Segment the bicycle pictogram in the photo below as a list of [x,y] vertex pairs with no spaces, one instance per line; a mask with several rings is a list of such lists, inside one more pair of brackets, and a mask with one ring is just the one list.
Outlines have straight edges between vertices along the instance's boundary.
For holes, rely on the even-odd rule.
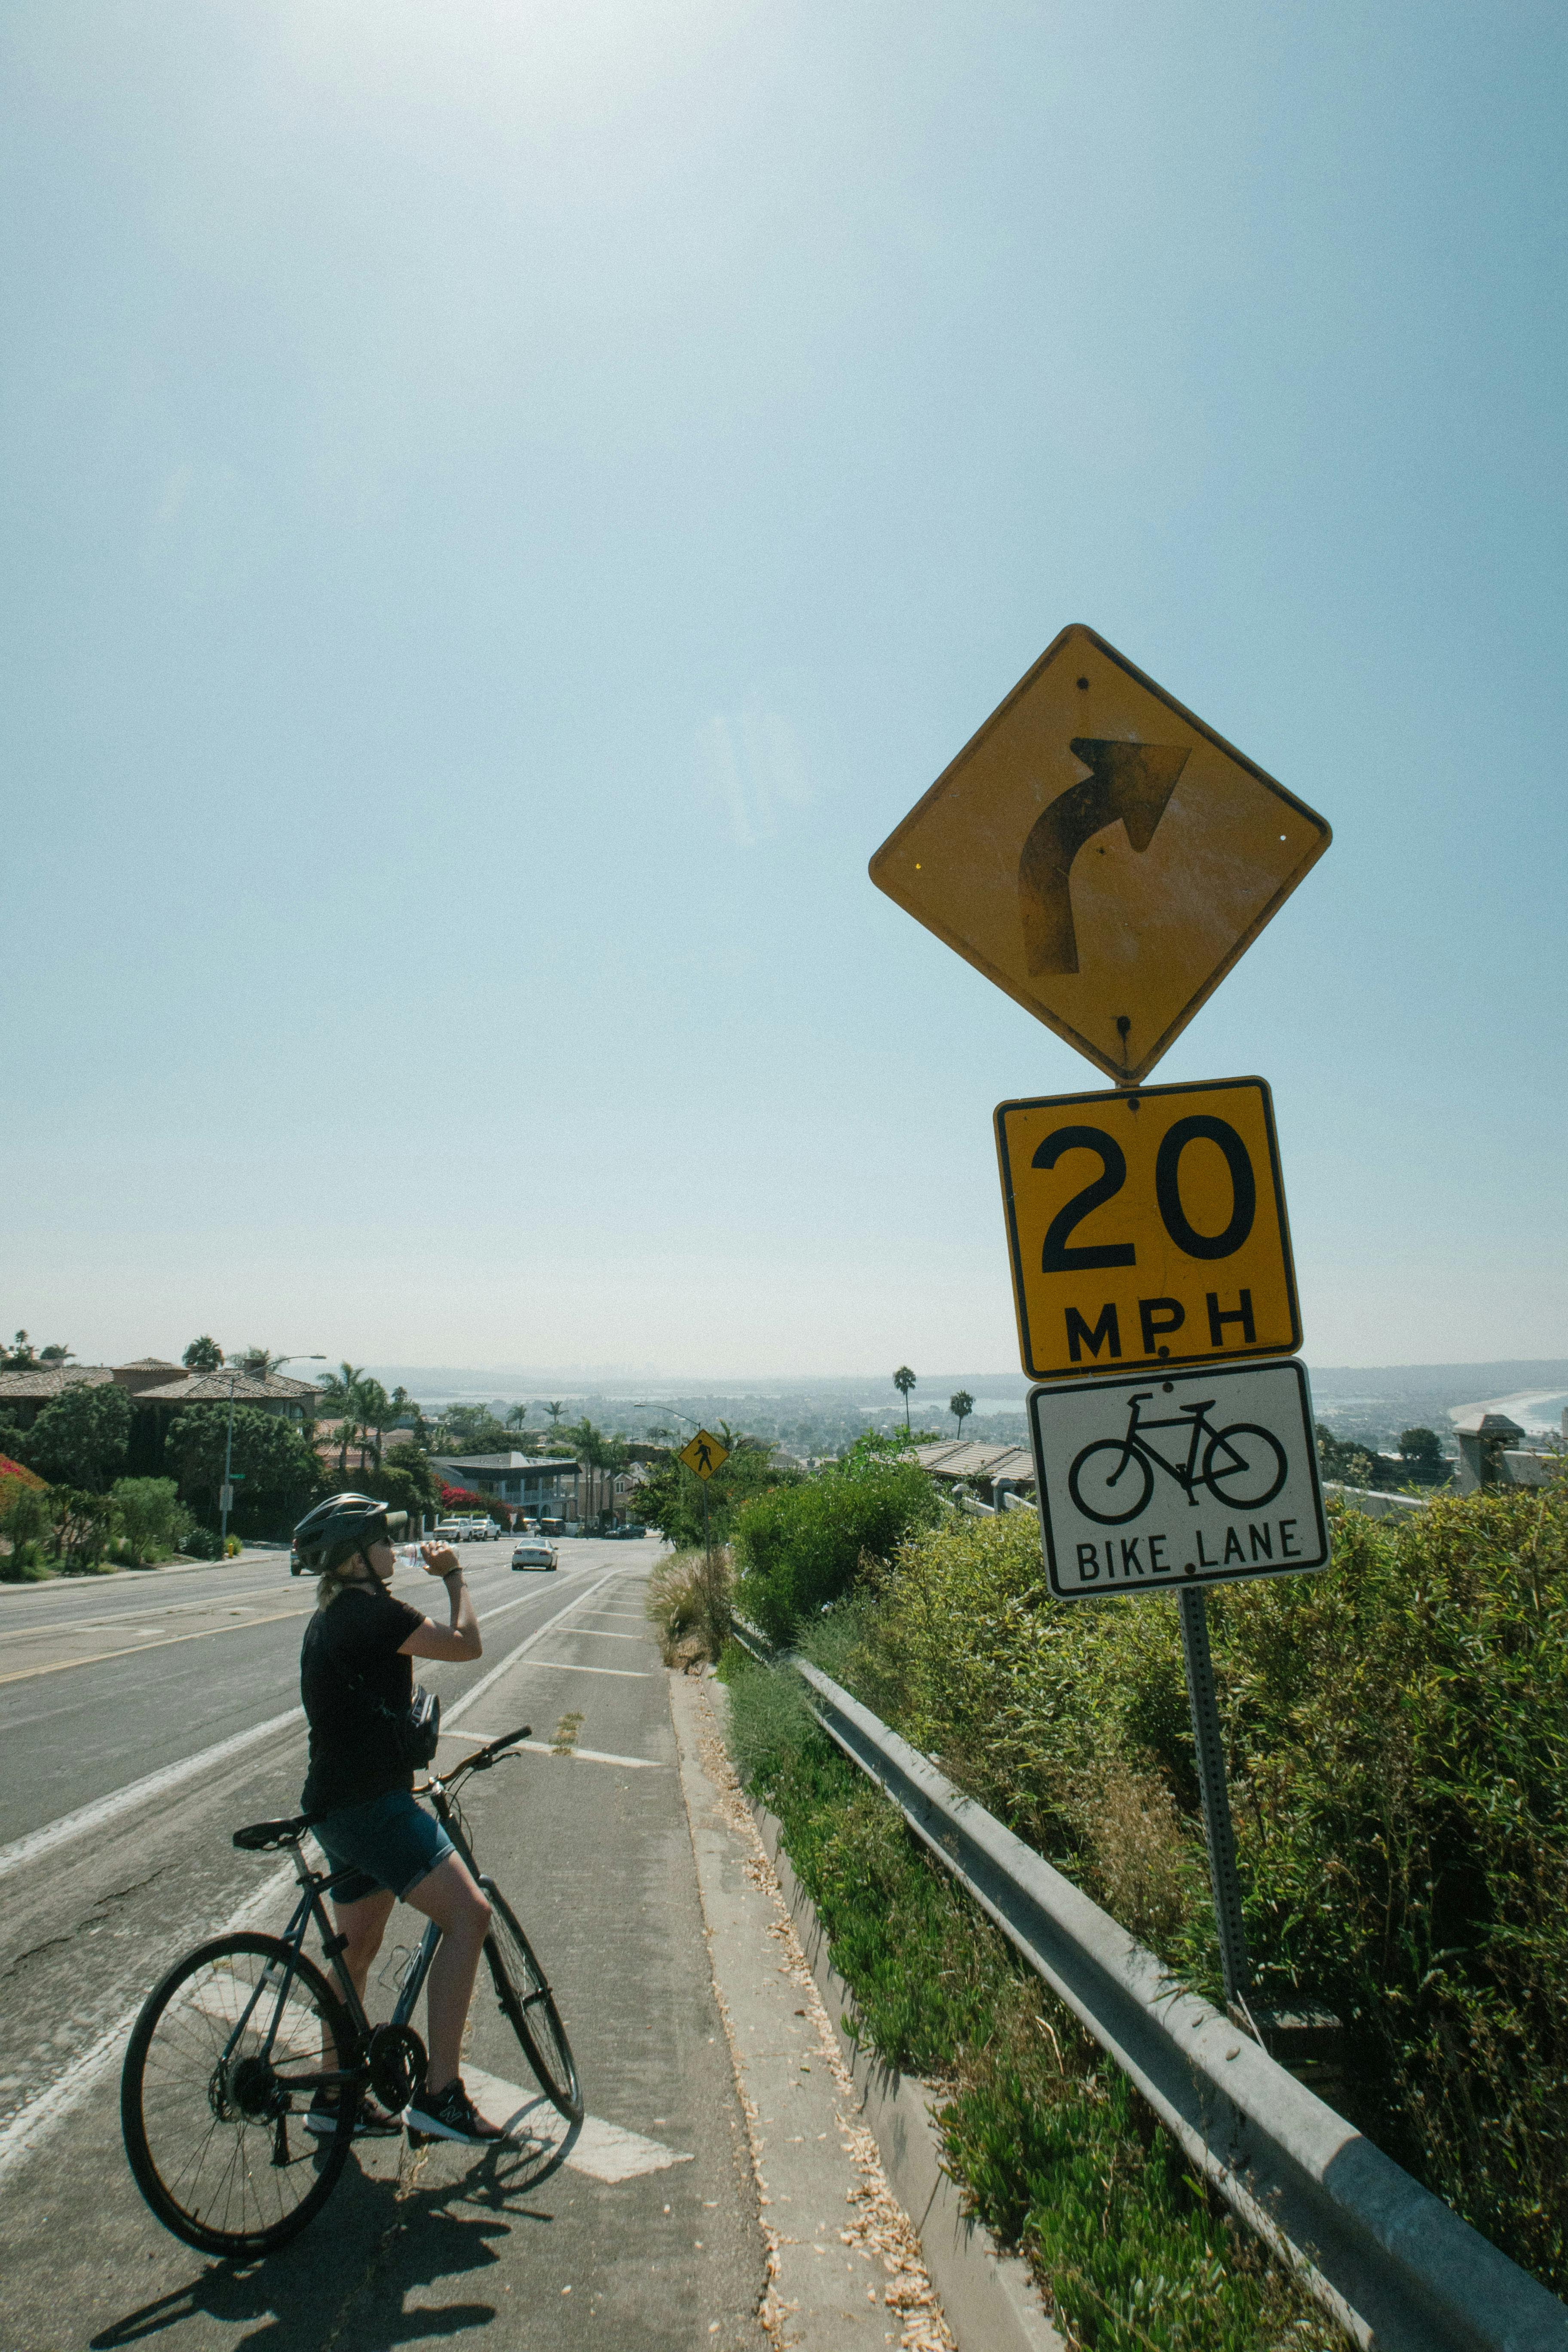
[[[1270,1430],[1240,1421],[1217,1429],[1207,1418],[1215,1399],[1183,1406],[1173,1418],[1141,1419],[1140,1407],[1155,1397],[1152,1390],[1130,1398],[1127,1429],[1122,1436],[1096,1439],[1079,1452],[1069,1468],[1068,1485],[1073,1503],[1085,1517],[1108,1527],[1124,1524],[1141,1515],[1152,1496],[1156,1467],[1178,1482],[1192,1507],[1198,1506],[1202,1487],[1232,1510],[1255,1510],[1269,1503],[1286,1483],[1289,1464],[1283,1448]],[[1185,1462],[1168,1459],[1149,1439],[1149,1431],[1183,1429],[1188,1437]],[[1125,1476],[1129,1481],[1125,1493],[1118,1492]]]

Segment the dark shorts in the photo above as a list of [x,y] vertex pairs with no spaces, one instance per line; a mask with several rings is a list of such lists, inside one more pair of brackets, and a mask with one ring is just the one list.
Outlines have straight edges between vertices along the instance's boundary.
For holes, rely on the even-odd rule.
[[332,1889],[336,1904],[353,1903],[382,1888],[403,1900],[454,1848],[443,1827],[405,1790],[395,1790],[361,1804],[338,1810],[313,1824],[313,1833],[331,1868],[353,1874]]

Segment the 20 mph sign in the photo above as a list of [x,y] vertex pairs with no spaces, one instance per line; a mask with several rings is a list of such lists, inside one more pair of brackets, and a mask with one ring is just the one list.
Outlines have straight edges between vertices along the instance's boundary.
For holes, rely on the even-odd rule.
[[1029,1408],[1046,1558],[1052,1590],[1059,1599],[1078,1599],[1321,1569],[1330,1560],[1309,1393],[1303,1367],[1290,1361],[1213,1367],[1157,1379],[1082,1381],[1033,1390]]
[[1292,1352],[1301,1340],[1296,1287],[1269,1088],[1260,1077],[1007,1101],[995,1111],[995,1129],[1024,1370],[1037,1380],[1109,1371],[1118,1363],[1154,1366]]

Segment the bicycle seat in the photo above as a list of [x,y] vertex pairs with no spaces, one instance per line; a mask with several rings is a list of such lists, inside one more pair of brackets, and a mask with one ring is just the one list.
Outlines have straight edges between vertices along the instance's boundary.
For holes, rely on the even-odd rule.
[[314,1817],[301,1815],[291,1819],[262,1822],[239,1829],[232,1834],[232,1843],[235,1848],[249,1852],[266,1852],[297,1843]]

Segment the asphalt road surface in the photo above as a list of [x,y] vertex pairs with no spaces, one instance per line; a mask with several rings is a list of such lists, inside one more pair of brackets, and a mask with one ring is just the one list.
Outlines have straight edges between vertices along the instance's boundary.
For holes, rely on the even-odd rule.
[[[470,2336],[499,2347],[762,2347],[755,2313],[766,2261],[739,2105],[708,1967],[664,1673],[642,1607],[656,1542],[563,1541],[556,1574],[512,1572],[506,1543],[462,1548],[486,1647],[473,1664],[419,1664],[450,1725],[437,1763],[446,1768],[479,1739],[531,1722],[535,1743],[521,1759],[473,1782],[466,1808],[481,1859],[513,1901],[552,1976],[578,2058],[591,2122],[579,2136],[492,2153],[363,2142],[327,2210],[289,2250],[247,2269],[198,2255],[165,2232],[141,2201],[122,2158],[117,2107],[120,2052],[144,1993],[179,1953],[233,1922],[280,1927],[291,1904],[277,1859],[235,1853],[235,1826],[296,1810],[305,1759],[297,1656],[313,1591],[278,1560],[0,1592],[0,2335],[5,2352],[131,2345],[375,2352],[435,2336]],[[465,2063],[533,2096],[521,2052],[481,1988]],[[370,2014],[391,2011],[391,1954],[417,1936],[415,1914],[395,1911]],[[395,1589],[441,1612],[443,1595],[419,1572],[400,1569]]]

